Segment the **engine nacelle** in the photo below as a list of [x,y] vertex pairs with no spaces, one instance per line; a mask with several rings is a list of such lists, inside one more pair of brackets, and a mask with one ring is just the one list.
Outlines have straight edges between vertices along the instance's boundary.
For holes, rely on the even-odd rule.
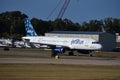
[[64,48],[62,47],[57,47],[53,49],[53,53],[56,54],[61,54],[65,52]]

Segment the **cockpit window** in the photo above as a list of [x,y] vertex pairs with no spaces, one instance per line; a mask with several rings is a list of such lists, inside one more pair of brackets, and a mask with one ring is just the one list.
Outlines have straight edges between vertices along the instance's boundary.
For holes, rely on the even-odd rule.
[[92,44],[99,44],[99,42],[92,42]]

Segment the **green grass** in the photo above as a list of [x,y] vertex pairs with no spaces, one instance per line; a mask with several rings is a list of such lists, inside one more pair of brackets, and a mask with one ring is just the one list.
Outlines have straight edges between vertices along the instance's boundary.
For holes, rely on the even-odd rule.
[[120,58],[120,52],[93,52],[93,56],[102,57],[103,57],[116,58]]
[[120,78],[120,66],[104,66],[88,65],[63,65],[47,64],[0,64],[0,80],[119,80]]
[[[9,52],[10,51],[23,52],[48,52],[49,50],[40,49],[30,48],[10,48]],[[4,51],[4,48],[0,48],[0,51]]]
[[[19,57],[22,57],[23,58],[23,57],[27,57],[28,58],[30,57],[30,58],[41,58],[42,57],[42,58],[50,58],[51,57],[51,50],[43,50],[43,49],[31,49],[31,48],[10,48],[10,50],[9,51],[4,51],[4,49],[3,48],[0,48],[0,52],[1,54],[0,54],[0,58],[4,58],[5,57],[5,58],[9,58],[10,57],[11,58],[11,57],[19,58]],[[29,55],[29,54],[32,54],[32,55]],[[39,55],[36,55],[36,54],[39,54]],[[27,54],[26,54],[27,53]],[[35,55],[34,55],[35,54]]]

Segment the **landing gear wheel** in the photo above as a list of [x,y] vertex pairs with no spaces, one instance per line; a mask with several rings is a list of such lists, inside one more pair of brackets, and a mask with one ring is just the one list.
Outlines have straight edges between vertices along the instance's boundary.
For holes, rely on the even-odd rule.
[[93,55],[91,51],[89,55],[91,58]]
[[67,53],[70,55],[68,56],[73,56],[75,54],[72,52]]
[[91,54],[88,56],[92,57],[94,55]]

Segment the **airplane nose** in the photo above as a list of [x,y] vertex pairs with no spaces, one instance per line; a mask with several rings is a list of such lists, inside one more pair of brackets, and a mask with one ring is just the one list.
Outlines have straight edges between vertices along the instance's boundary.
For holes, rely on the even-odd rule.
[[102,49],[102,45],[100,43],[98,46],[98,49]]

